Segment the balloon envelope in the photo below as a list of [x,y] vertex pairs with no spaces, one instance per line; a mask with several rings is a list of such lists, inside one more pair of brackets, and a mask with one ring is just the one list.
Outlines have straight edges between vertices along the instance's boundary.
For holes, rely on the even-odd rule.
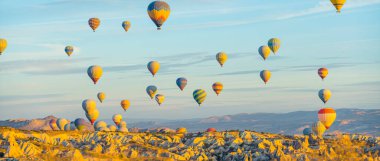
[[69,123],[66,119],[62,118],[58,118],[60,119],[57,119],[57,125],[60,130],[64,130],[65,125]]
[[269,56],[271,51],[269,47],[265,45],[264,46],[260,46],[258,50],[259,54],[263,57],[264,60],[266,60],[268,56]]
[[280,47],[281,42],[280,39],[276,38],[271,38],[268,42],[268,47],[273,51],[271,52],[276,53]]
[[161,94],[157,94],[155,97],[155,99],[160,106],[164,101],[165,99],[165,96]]
[[336,118],[336,113],[334,109],[332,108],[323,108],[319,110],[318,115],[319,121],[327,128],[325,129],[329,129],[334,122]]
[[92,65],[94,66],[90,66],[87,71],[89,77],[93,80],[94,84],[96,84],[99,79],[101,78],[103,71],[101,67],[97,65]]
[[115,116],[114,114],[112,118],[114,122],[117,126],[121,121],[122,119],[122,115],[118,114],[115,114]]
[[158,30],[160,30],[162,25],[163,25],[165,21],[166,21],[170,14],[170,7],[166,2],[162,1],[155,1],[151,3],[150,3],[147,9],[148,14],[151,19],[155,24],[156,25]]
[[181,77],[177,79],[176,82],[177,86],[179,87],[182,92],[183,90],[187,84],[187,79],[183,77]]
[[223,84],[219,82],[215,82],[212,86],[213,89],[216,94],[219,95],[223,89]]
[[303,135],[311,135],[313,133],[311,128],[305,128],[303,131]]
[[123,29],[127,32],[131,26],[131,23],[128,21],[123,21],[122,25]]
[[337,13],[340,13],[341,10],[346,1],[347,0],[330,0],[332,4],[333,4],[336,9]]
[[152,100],[155,95],[157,91],[157,87],[152,85],[150,87],[149,85],[146,89],[147,94],[149,95]]
[[106,97],[105,93],[103,92],[99,92],[97,95],[98,98],[101,103],[103,102]]
[[328,69],[326,68],[319,68],[318,70],[318,74],[322,79],[323,81],[325,77],[326,78],[328,74]]
[[130,106],[130,101],[128,100],[122,100],[120,104],[121,104],[121,106],[125,112]]
[[181,127],[176,129],[176,133],[183,134],[187,133],[187,129],[185,127]]
[[318,121],[312,124],[312,129],[314,133],[315,134],[320,137],[322,137],[322,136],[324,133],[326,129],[322,122]]
[[271,77],[271,72],[268,70],[264,70],[260,72],[260,76],[262,80],[263,80],[266,85],[267,83]]
[[54,118],[55,119],[51,119],[49,122],[49,126],[50,126],[52,130],[58,130],[59,129],[56,123],[57,120]]
[[216,59],[221,66],[223,67],[224,63],[227,61],[228,57],[226,53],[224,52],[219,52],[218,54],[217,52]]
[[100,19],[96,18],[90,18],[88,21],[89,25],[92,29],[95,33],[95,30],[99,27],[100,23]]
[[85,126],[86,122],[83,118],[79,118],[74,121],[76,128],[80,131],[84,130],[86,128],[86,124]]
[[330,90],[328,89],[321,89],[318,93],[320,99],[325,103],[329,100],[332,94]]
[[193,92],[193,97],[196,102],[200,105],[201,105],[206,98],[207,94],[205,91],[206,90],[200,89],[198,89]]
[[99,116],[99,111],[96,109],[94,110],[87,113],[86,112],[86,116],[91,123],[91,125],[93,125],[95,121],[96,121]]
[[2,54],[5,50],[7,46],[7,40],[5,39],[0,39],[0,55],[2,55]]
[[155,61],[152,61],[148,63],[147,66],[148,70],[150,71],[153,76],[155,76],[155,75],[158,71],[160,69],[160,65],[159,62]]
[[86,113],[91,112],[95,110],[96,110],[96,101],[95,101],[91,99],[87,99],[82,102],[82,107],[83,109]]
[[66,54],[69,56],[71,56],[72,52],[73,54],[74,48],[71,46],[66,46],[65,49]]

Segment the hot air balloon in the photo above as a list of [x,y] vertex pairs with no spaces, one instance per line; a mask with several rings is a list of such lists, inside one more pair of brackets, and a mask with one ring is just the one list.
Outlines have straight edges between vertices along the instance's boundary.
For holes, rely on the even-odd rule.
[[101,78],[103,71],[101,67],[97,65],[92,65],[94,66],[90,66],[87,71],[89,77],[93,80],[94,84],[96,84],[99,79]]
[[86,122],[83,118],[79,118],[74,121],[76,128],[80,131],[85,130],[86,126]]
[[118,128],[122,128],[123,127],[127,128],[127,123],[125,121],[121,121],[118,125]]
[[312,129],[310,128],[305,128],[303,131],[303,135],[311,135],[312,133]]
[[271,38],[268,42],[268,46],[272,51],[275,55],[276,53],[280,47],[281,41],[280,43],[280,39],[276,38]]
[[177,79],[176,82],[177,86],[179,87],[182,92],[183,90],[187,84],[187,79],[183,77],[181,77]]
[[69,123],[65,125],[64,128],[65,131],[69,131],[73,129],[71,129],[71,124]]
[[60,130],[64,130],[65,125],[69,123],[66,119],[62,118],[58,118],[60,119],[57,119],[56,123],[57,125]]
[[155,95],[157,91],[157,87],[152,85],[150,87],[149,85],[146,89],[147,94],[149,95],[152,100]]
[[330,127],[334,122],[336,118],[336,113],[334,109],[332,108],[323,108],[319,110],[318,115],[319,121],[327,128],[325,129],[329,129]]
[[107,123],[103,121],[97,121],[96,123],[95,121],[94,128],[95,130],[100,129],[102,127],[107,127]]
[[118,128],[114,125],[108,125],[107,128],[111,131],[116,131],[117,129]]
[[318,121],[312,124],[312,129],[314,133],[315,134],[320,137],[322,137],[322,136],[324,133],[326,129],[322,122]]
[[58,120],[54,119],[51,119],[49,122],[49,126],[50,126],[52,130],[58,130],[59,129],[56,122]]
[[326,68],[320,68],[319,70],[318,68],[318,73],[319,75],[322,79],[323,81],[324,79],[328,74],[328,69]]
[[219,82],[215,82],[212,86],[213,89],[217,95],[219,95],[223,89],[223,84]]
[[73,54],[74,48],[71,46],[66,46],[65,49],[66,54],[69,56],[71,56],[72,52]]
[[122,115],[118,114],[115,114],[115,116],[114,114],[112,118],[115,124],[118,125],[122,119]]
[[260,46],[258,50],[259,53],[263,58],[265,61],[267,58],[270,54],[271,50],[268,46],[264,45],[265,46]]
[[160,66],[159,62],[155,61],[152,61],[148,63],[147,66],[148,70],[150,71],[153,76],[154,77],[156,73],[157,73],[160,68]]
[[180,134],[184,134],[187,133],[187,129],[185,127],[181,127],[176,129],[176,133]]
[[330,99],[331,95],[331,91],[328,89],[321,89],[318,94],[320,99],[325,103]]
[[5,50],[7,46],[7,42],[6,39],[0,39],[0,55],[2,55],[2,54]]
[[128,128],[124,127],[119,128],[117,131],[122,132],[128,132]]
[[268,70],[264,70],[260,72],[260,76],[262,80],[263,80],[266,85],[267,83],[271,77],[271,72]]
[[99,116],[99,112],[96,108],[95,110],[87,112],[86,115],[87,119],[91,122],[91,125],[93,125],[95,121],[96,121]]
[[90,18],[88,22],[90,27],[91,27],[94,32],[95,32],[95,30],[99,27],[100,23],[100,19],[96,18]]
[[126,32],[128,31],[131,26],[131,23],[128,21],[123,21],[122,26]]
[[345,3],[347,1],[345,0],[330,0],[333,5],[335,6],[337,14],[338,13],[340,13],[341,9]]
[[103,92],[99,92],[97,95],[98,98],[101,103],[103,102],[106,97],[105,93]]
[[208,132],[216,132],[218,131],[214,128],[209,128],[205,131]]
[[170,14],[170,8],[168,4],[166,2],[162,1],[155,1],[151,3],[150,3],[147,9],[148,13],[148,14],[151,19],[155,24],[157,26],[157,30],[161,30],[161,27],[165,21],[166,21]]
[[216,59],[221,66],[222,68],[223,66],[223,64],[227,61],[228,57],[226,53],[224,52],[219,52],[218,54],[217,52]]
[[86,113],[91,112],[95,110],[96,110],[96,101],[95,101],[91,99],[87,99],[82,102],[82,107],[83,109]]
[[206,98],[207,94],[205,90],[201,89],[198,89],[193,92],[193,97],[195,100],[199,105],[200,106]]
[[128,100],[122,100],[120,104],[121,104],[121,106],[124,110],[125,111],[128,109],[130,105],[130,101]]
[[165,99],[165,96],[161,94],[157,94],[155,97],[155,99],[160,106],[164,101]]

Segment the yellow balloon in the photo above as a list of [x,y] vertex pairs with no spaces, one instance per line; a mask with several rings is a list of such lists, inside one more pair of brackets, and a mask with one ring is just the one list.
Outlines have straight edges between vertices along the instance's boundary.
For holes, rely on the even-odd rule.
[[271,72],[268,70],[264,70],[260,72],[260,76],[262,80],[263,80],[266,85],[267,83],[271,77]]
[[264,45],[264,46],[259,47],[258,51],[261,56],[262,56],[265,61],[270,54],[271,52],[271,50],[268,46]]
[[223,89],[223,84],[219,82],[215,82],[212,86],[213,89],[216,94],[219,95]]
[[0,39],[0,55],[2,55],[2,54],[5,50],[7,46],[7,41],[4,39]]
[[330,127],[334,122],[336,118],[336,113],[334,109],[332,108],[323,108],[319,110],[318,115],[319,121],[323,123],[323,124],[326,128],[327,129],[331,128]]
[[121,106],[124,110],[125,111],[129,108],[130,104],[130,101],[128,100],[122,100],[121,102]]
[[276,38],[271,38],[268,42],[268,46],[272,51],[275,55],[276,53],[280,47],[281,42],[280,39]]
[[335,6],[337,13],[340,13],[341,10],[346,1],[347,0],[330,0],[333,5]]
[[328,89],[321,89],[318,94],[320,99],[325,103],[329,100],[332,94],[330,90]]
[[115,114],[115,116],[114,114],[112,118],[114,122],[116,125],[120,125],[118,124],[120,123],[122,119],[122,115],[120,114]]
[[95,101],[91,99],[87,99],[82,102],[82,107],[85,112],[88,113],[93,111],[96,110],[96,101]]
[[91,123],[91,125],[93,125],[95,121],[96,121],[99,116],[99,112],[96,108],[95,110],[90,112],[86,113],[86,116]]
[[105,93],[103,92],[99,92],[97,95],[98,98],[101,103],[103,102],[106,97]]
[[90,66],[87,71],[89,77],[93,80],[94,84],[96,84],[99,79],[101,78],[103,71],[101,67],[97,65],[92,65],[94,66]]
[[326,130],[326,128],[321,121],[319,121],[312,124],[312,130],[317,136],[322,137],[322,136]]
[[155,99],[160,106],[164,101],[165,99],[165,96],[161,94],[157,94],[155,97]]
[[128,31],[131,26],[131,23],[128,21],[123,21],[122,26],[126,32]]
[[148,63],[147,66],[148,70],[150,71],[153,76],[154,77],[156,73],[157,73],[160,68],[160,66],[159,62],[155,61],[152,61]]
[[219,52],[218,54],[217,52],[216,59],[221,66],[222,68],[224,64],[227,60],[228,58],[228,57],[226,53],[224,52]]

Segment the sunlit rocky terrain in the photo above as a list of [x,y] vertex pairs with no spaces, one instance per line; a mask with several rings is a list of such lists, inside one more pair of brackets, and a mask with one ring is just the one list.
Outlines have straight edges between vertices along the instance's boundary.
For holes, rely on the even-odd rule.
[[230,160],[342,160],[380,160],[380,153],[379,138],[362,135],[356,135],[340,134],[324,136],[324,138],[319,138],[313,135],[307,136],[298,135],[288,136],[283,135],[248,131],[203,132],[195,133],[178,133],[174,132],[166,133],[146,133],[97,131],[93,132],[73,131],[32,131],[22,130],[6,127],[0,127],[0,158],[27,160],[125,160]]

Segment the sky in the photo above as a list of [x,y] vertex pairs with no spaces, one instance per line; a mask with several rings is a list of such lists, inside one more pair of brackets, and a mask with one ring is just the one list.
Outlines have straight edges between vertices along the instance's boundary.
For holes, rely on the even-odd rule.
[[[295,111],[317,111],[322,107],[376,109],[380,108],[380,20],[380,0],[348,0],[343,8],[342,13],[338,14],[328,0],[310,0],[306,1],[292,0],[265,1],[257,0],[167,0],[171,8],[171,14],[161,31],[157,31],[155,26],[149,18],[146,9],[151,0],[40,0],[28,1],[0,0],[0,38],[5,38],[8,42],[8,47],[0,58],[0,120],[16,118],[40,118],[50,115],[67,118],[72,120],[79,117],[86,118],[80,103],[85,99],[96,99],[97,92],[105,92],[107,97],[104,103],[96,104],[100,114],[99,119],[110,119],[113,114],[121,113],[126,119],[185,119],[244,113],[270,112],[279,113]],[[279,37],[282,43],[277,55],[272,55],[264,62],[256,50],[273,37]],[[99,65],[103,67],[104,73],[97,85],[93,84],[86,72],[90,65]],[[160,106],[145,93],[145,88],[149,85],[157,85],[158,93],[166,96],[165,102]],[[207,90],[207,97],[204,103],[199,107],[192,97],[192,92],[199,88]],[[153,79],[145,65],[152,60],[160,61],[161,69]],[[333,95],[325,106],[318,97],[318,91],[324,88],[330,89]],[[215,59],[215,54],[221,51],[227,52],[229,59],[222,69]],[[92,32],[87,22],[90,17],[98,17],[102,23],[96,32]],[[272,77],[266,86],[259,77],[259,72],[265,69],[272,71]],[[187,77],[188,84],[182,93],[174,83],[178,77]],[[217,81],[224,83],[224,89],[218,97],[212,90],[212,84]],[[329,76],[322,82],[316,72],[321,67],[329,68]],[[131,107],[125,113],[120,106],[121,99],[131,100]],[[68,58],[64,51],[66,45],[74,45],[74,54]],[[123,20],[129,20],[133,26],[126,33],[121,26]]]

